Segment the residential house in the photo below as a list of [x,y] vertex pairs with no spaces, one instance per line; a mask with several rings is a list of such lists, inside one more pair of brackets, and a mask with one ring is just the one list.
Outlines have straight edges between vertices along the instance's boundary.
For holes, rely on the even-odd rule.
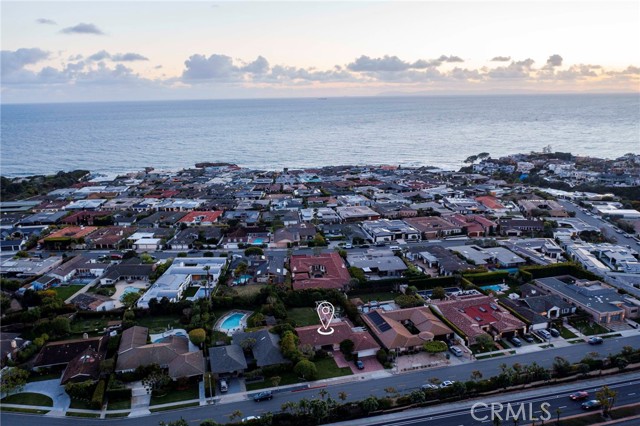
[[98,380],[100,376],[100,363],[104,360],[105,352],[100,353],[90,346],[80,353],[68,363],[62,375],[60,384],[64,385],[70,382],[82,382],[88,380]]
[[471,263],[479,266],[490,265],[494,265],[499,268],[514,268],[527,263],[524,259],[503,247],[496,247],[482,248],[476,245],[465,245],[463,246],[452,246],[448,248],[453,252],[458,253]]
[[201,378],[205,371],[205,361],[201,350],[190,344],[187,336],[172,335],[151,343],[147,345],[148,328],[135,326],[127,329],[122,333],[115,370],[118,373],[134,371],[137,367],[157,364],[163,369],[167,370],[168,374],[174,381],[181,378]]
[[340,342],[346,340],[350,340],[354,343],[353,352],[358,358],[362,358],[370,356],[375,356],[380,346],[367,330],[360,327],[355,327],[346,320],[335,320],[331,322],[330,326],[333,331],[331,334],[318,333],[318,325],[314,325],[296,328],[296,332],[298,336],[300,345],[309,345],[316,350],[340,351]]
[[378,279],[396,277],[401,277],[408,268],[402,259],[398,257],[390,250],[371,250],[364,253],[349,253],[347,260],[350,266],[362,269],[367,279]]
[[116,300],[112,299],[109,297],[98,294],[84,293],[80,293],[73,298],[70,302],[74,305],[80,310],[97,312],[98,311],[107,311],[112,310],[116,308]]
[[57,266],[61,264],[63,259],[59,256],[52,256],[45,259],[33,258],[21,258],[13,259],[13,258],[6,260],[0,264],[0,274],[5,276],[14,277],[33,277],[47,273]]
[[187,213],[183,211],[158,211],[144,218],[140,219],[137,223],[137,227],[143,229],[165,227],[172,227],[176,225],[178,221],[187,215]]
[[421,232],[422,239],[430,240],[431,239],[438,239],[453,235],[461,234],[464,227],[452,223],[443,217],[437,216],[423,216],[421,217],[417,217],[404,219],[405,222],[414,228]]
[[435,340],[448,340],[453,332],[426,307],[418,307],[388,311],[381,309],[373,309],[361,316],[370,331],[387,350],[399,353],[422,348],[424,343]]
[[476,344],[476,338],[481,335],[489,335],[495,340],[508,338],[526,332],[526,324],[515,316],[508,310],[498,304],[497,300],[491,297],[482,295],[474,295],[470,296],[458,296],[449,300],[433,301],[432,307],[464,334],[463,339],[470,345]]
[[219,217],[223,215],[223,211],[192,211],[180,219],[178,222],[179,225],[185,224],[188,226],[211,226],[218,222]]
[[59,367],[63,367],[70,363],[75,358],[90,348],[94,351],[102,356],[106,353],[107,345],[107,337],[103,336],[95,337],[89,337],[85,334],[82,338],[51,342],[46,343],[34,359],[33,364],[34,369]]
[[412,241],[419,241],[421,238],[421,233],[416,229],[403,221],[399,220],[380,219],[375,221],[366,221],[361,224],[362,228],[373,242],[390,242],[399,240]]
[[559,203],[553,200],[520,200],[518,203],[522,212],[528,217],[537,217],[541,216],[552,217],[567,217],[569,216],[565,208]]
[[317,255],[292,255],[290,258],[290,268],[292,276],[292,286],[294,290],[298,290],[310,288],[330,288],[342,290],[349,284],[351,278],[343,259],[337,252],[330,252]]
[[232,345],[220,346],[209,348],[209,355],[210,371],[218,378],[236,376],[242,375],[248,367],[242,346],[233,343]]
[[232,343],[241,347],[248,344],[243,342],[249,340],[250,352],[245,354],[248,366],[254,364],[258,367],[264,367],[273,365],[277,365],[289,363],[290,361],[284,358],[280,350],[280,337],[276,334],[272,333],[265,329],[251,332],[237,332],[232,335]]

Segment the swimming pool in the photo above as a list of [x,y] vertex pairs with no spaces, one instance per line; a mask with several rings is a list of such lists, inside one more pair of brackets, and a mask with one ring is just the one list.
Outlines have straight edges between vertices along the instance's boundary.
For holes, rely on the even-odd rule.
[[240,277],[236,278],[233,282],[234,285],[243,284],[244,284],[250,281],[252,277],[251,275],[241,275]]
[[260,245],[263,244],[263,239],[261,238],[257,238],[253,240],[252,244],[256,245]]
[[150,338],[153,343],[160,343],[168,340],[173,335],[185,338],[189,338],[188,337],[186,330],[182,329],[175,329],[171,330],[158,334],[154,334],[150,335]]
[[490,290],[496,292],[501,292],[509,289],[509,287],[503,284],[496,284],[494,285],[490,285],[480,286],[480,288],[486,291]]
[[218,330],[230,335],[233,332],[242,330],[246,325],[246,318],[250,313],[234,311],[235,312],[231,312],[221,319],[217,328]]

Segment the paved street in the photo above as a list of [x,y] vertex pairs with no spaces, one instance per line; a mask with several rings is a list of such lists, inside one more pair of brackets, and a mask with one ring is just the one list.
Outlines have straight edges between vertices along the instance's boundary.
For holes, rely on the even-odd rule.
[[[337,400],[339,392],[346,392],[349,400],[359,400],[371,395],[380,397],[386,395],[385,389],[391,387],[402,393],[410,392],[435,377],[441,380],[449,380],[468,381],[473,370],[480,370],[485,378],[495,375],[500,371],[500,364],[514,365],[514,363],[527,364],[535,362],[546,367],[551,367],[556,356],[561,356],[572,362],[580,361],[587,353],[596,352],[602,356],[618,352],[626,345],[640,348],[640,332],[637,336],[623,337],[606,339],[604,345],[592,346],[583,343],[555,349],[549,349],[543,352],[534,352],[517,356],[504,356],[451,367],[446,367],[407,374],[402,374],[376,379],[364,375],[357,381],[324,387]],[[197,425],[201,421],[208,418],[221,422],[229,422],[229,415],[237,409],[245,416],[259,415],[268,411],[275,412],[280,411],[282,404],[287,401],[298,401],[304,398],[319,398],[319,388],[309,389],[298,389],[293,391],[289,390],[276,393],[272,400],[257,403],[247,399],[221,404],[191,408],[161,413],[153,413],[135,419],[136,426],[156,426],[160,420],[175,420],[182,417]],[[38,417],[38,425],[48,426],[67,425],[75,426],[89,424],[88,419],[60,419],[52,417]],[[21,425],[24,419],[23,415],[3,412],[0,417],[2,424]],[[107,419],[99,421],[105,425],[126,424],[132,420],[129,418],[116,421]]]

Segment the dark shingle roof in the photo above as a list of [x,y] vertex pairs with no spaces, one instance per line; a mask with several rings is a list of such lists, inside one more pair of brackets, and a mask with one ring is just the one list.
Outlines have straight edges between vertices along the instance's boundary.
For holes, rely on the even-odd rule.
[[212,373],[222,374],[245,370],[247,365],[243,350],[238,344],[231,344],[233,345],[222,346],[209,348],[210,365]]

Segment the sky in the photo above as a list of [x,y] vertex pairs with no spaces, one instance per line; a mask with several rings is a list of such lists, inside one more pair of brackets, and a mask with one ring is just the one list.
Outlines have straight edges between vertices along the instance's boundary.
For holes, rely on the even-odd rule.
[[197,1],[59,2],[1,1],[1,32],[2,62],[0,89],[2,103],[290,97],[458,94],[583,93],[640,92],[640,2],[636,1],[470,1],[285,2]]

